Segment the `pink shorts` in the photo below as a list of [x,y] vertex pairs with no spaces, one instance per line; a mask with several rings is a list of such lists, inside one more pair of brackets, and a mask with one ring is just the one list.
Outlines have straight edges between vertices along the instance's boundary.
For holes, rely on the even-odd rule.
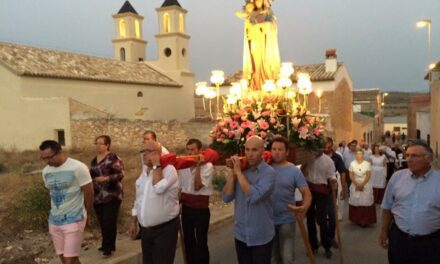
[[57,255],[62,255],[65,257],[76,257],[80,255],[81,245],[83,238],[84,229],[86,224],[86,218],[82,221],[63,225],[56,226],[58,225],[49,224],[49,232],[51,235],[55,250]]

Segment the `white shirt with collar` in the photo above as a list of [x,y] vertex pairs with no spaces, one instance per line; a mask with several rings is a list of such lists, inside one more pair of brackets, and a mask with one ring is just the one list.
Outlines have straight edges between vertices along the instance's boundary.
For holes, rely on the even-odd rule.
[[170,221],[178,215],[180,210],[178,194],[179,186],[179,182],[176,169],[172,165],[168,165],[162,169],[163,179],[154,185],[153,184],[153,169],[147,175],[147,166],[143,166],[143,170],[141,175],[136,181],[136,197],[133,210],[132,208],[132,215],[137,217],[140,225],[144,227],[151,227]]
[[327,184],[330,179],[336,180],[335,170],[336,172],[335,166],[333,161],[330,157],[325,154],[323,154],[316,158],[308,164],[307,169],[306,180],[311,183],[316,184]]
[[195,173],[196,167],[187,168],[187,169],[178,170],[180,183],[181,184],[182,192],[195,195],[204,195],[209,196],[213,194],[213,190],[212,181],[214,170],[212,163],[208,162],[200,166],[200,173],[201,179],[203,186],[200,190],[196,191],[194,188],[194,183]]

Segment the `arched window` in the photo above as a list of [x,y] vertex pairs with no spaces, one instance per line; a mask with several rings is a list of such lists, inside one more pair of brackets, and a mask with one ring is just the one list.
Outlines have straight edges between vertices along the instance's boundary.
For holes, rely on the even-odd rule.
[[124,20],[122,18],[119,22],[120,36],[121,37],[126,37],[126,25]]
[[163,17],[164,29],[165,33],[167,33],[171,32],[171,24],[170,17],[168,13],[165,13]]
[[141,38],[141,35],[140,24],[139,20],[135,20],[135,32],[136,38]]
[[125,61],[126,60],[125,49],[126,48],[121,48],[120,51],[120,59],[121,61]]
[[143,94],[140,90],[137,94],[137,97],[143,97]]
[[181,14],[179,16],[179,29],[181,33],[185,33],[185,23],[184,16],[185,15]]

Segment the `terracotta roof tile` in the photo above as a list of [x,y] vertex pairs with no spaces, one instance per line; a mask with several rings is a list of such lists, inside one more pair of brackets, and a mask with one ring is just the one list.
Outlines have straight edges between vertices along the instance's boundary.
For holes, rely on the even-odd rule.
[[27,76],[35,76],[55,78],[85,80],[111,82],[124,83],[142,84],[164,86],[173,86],[178,87],[182,85],[146,64],[141,62],[137,63],[125,62],[112,59],[72,53],[13,44],[0,42],[0,63],[18,75]]
[[[292,81],[295,82],[297,81],[297,73],[309,73],[311,78],[311,82],[324,81],[334,81],[337,71],[343,66],[343,62],[338,62],[337,66],[337,70],[334,72],[325,72],[325,64],[318,64],[298,65],[294,65],[294,73],[292,77]],[[223,85],[224,86],[229,86],[233,82],[238,82],[242,77],[242,70],[238,70],[238,71],[229,76],[227,76]]]

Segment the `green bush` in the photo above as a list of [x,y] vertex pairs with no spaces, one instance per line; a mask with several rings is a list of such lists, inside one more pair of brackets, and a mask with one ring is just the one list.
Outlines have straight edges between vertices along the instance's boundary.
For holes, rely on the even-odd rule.
[[11,214],[8,215],[6,220],[19,230],[30,229],[34,230],[47,231],[48,221],[48,216],[50,209],[50,198],[48,190],[44,186],[43,182],[39,181],[27,187],[22,191],[18,191],[14,196],[12,200],[13,202],[11,209]]
[[2,163],[0,163],[0,173],[8,172],[7,171],[7,167]]
[[225,186],[227,180],[226,180],[225,176],[221,175],[215,175],[213,178],[212,182],[214,189],[218,191],[222,191],[224,186]]

